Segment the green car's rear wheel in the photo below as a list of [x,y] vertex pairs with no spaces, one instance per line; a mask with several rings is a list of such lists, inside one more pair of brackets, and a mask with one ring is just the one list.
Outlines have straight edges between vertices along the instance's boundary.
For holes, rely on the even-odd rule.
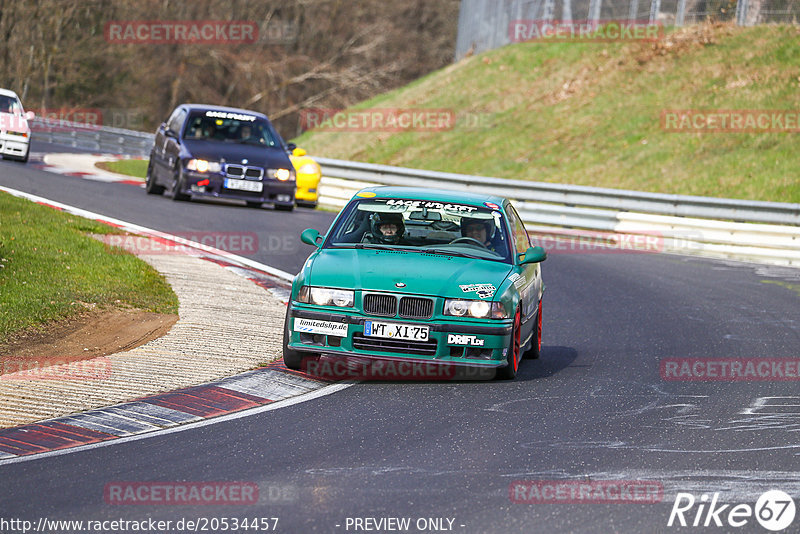
[[517,373],[520,359],[521,323],[521,313],[518,306],[515,315],[514,322],[507,354],[507,360],[508,364],[504,367],[498,368],[497,373],[497,378],[504,380],[514,379]]

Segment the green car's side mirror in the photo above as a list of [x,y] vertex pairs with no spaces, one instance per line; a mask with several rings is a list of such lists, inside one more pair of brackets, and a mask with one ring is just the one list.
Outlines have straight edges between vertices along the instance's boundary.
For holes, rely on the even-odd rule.
[[547,254],[543,248],[539,246],[535,246],[527,249],[519,264],[539,263],[543,261],[547,258]]
[[314,229],[310,228],[305,230],[301,233],[301,242],[314,246],[318,248],[321,246],[321,242],[318,242],[320,235],[318,231]]

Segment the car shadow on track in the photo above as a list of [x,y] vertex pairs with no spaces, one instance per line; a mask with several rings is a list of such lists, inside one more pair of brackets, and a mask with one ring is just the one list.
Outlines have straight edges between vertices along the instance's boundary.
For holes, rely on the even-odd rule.
[[578,351],[571,347],[543,345],[540,352],[540,358],[533,360],[523,360],[516,377],[515,381],[525,381],[546,378],[552,376],[571,365],[578,356]]

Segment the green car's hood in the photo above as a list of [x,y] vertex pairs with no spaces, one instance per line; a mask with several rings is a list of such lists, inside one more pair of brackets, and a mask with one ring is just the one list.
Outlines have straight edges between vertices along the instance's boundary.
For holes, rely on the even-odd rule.
[[[384,291],[456,298],[481,298],[492,299],[490,293],[496,293],[503,281],[509,274],[512,266],[505,263],[486,260],[411,252],[341,249],[324,249],[314,256],[307,267],[305,283],[315,286],[358,289],[372,291]],[[395,283],[405,283],[406,287],[398,288]],[[489,286],[494,286],[493,292]]]

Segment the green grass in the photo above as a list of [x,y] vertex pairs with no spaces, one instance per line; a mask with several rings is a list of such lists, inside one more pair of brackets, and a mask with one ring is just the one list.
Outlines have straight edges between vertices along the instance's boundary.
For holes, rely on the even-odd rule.
[[144,179],[146,175],[148,160],[134,159],[123,159],[118,161],[108,162],[99,162],[95,165],[107,171],[114,172]]
[[12,333],[43,326],[50,322],[68,317],[85,310],[84,305],[94,304],[100,307],[131,307],[154,312],[176,314],[178,307],[177,297],[162,276],[145,262],[118,248],[111,248],[86,234],[119,233],[116,229],[0,192],[0,309],[0,343],[6,341]]
[[662,109],[800,109],[800,30],[795,26],[767,25],[746,28],[727,25],[700,25],[676,30],[658,43],[597,43],[517,44],[470,57],[406,86],[359,104],[353,108],[448,108],[463,119],[467,113],[482,120],[476,128],[459,123],[447,131],[407,132],[307,132],[294,141],[314,155],[460,173],[669,193],[792,202],[800,202],[800,186],[796,161],[798,133],[673,133],[662,130],[660,119]]

